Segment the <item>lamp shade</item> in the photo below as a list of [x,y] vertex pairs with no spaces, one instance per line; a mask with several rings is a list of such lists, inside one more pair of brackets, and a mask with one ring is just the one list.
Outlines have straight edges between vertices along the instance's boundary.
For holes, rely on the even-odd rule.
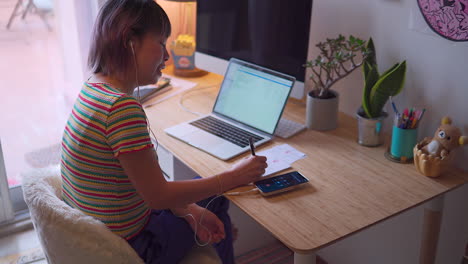
[[170,40],[169,51],[170,49],[171,59],[174,64],[174,73],[176,76],[189,77],[198,77],[207,74],[207,72],[197,68],[195,65],[195,52],[196,48],[195,35],[196,11],[196,0],[165,0],[163,1],[158,1],[164,9],[168,11],[168,15],[173,23],[174,37]]

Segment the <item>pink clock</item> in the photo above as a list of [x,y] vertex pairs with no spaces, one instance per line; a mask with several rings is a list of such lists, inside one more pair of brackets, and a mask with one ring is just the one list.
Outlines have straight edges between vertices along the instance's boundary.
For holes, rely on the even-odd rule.
[[438,34],[447,39],[454,41],[468,41],[468,0],[417,0],[421,12],[429,26]]

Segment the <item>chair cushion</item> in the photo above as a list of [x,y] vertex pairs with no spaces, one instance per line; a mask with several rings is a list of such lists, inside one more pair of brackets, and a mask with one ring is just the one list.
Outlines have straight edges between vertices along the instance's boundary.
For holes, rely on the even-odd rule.
[[28,172],[23,175],[23,187],[24,197],[29,209],[33,223],[49,262],[50,263],[143,263],[141,259],[125,240],[114,234],[101,222],[64,203],[61,199],[61,179],[59,166],[53,166]]

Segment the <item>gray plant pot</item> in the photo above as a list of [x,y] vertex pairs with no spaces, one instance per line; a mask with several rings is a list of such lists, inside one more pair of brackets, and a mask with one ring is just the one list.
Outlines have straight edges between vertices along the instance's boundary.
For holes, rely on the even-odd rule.
[[324,131],[328,130],[332,130],[336,128],[338,124],[338,114],[339,94],[335,91],[329,91],[335,95],[335,97],[327,99],[322,99],[314,97],[307,93],[306,116],[306,126],[310,129]]
[[356,116],[358,120],[358,143],[363,146],[374,147],[382,145],[384,141],[383,131],[384,122],[385,118],[389,115],[384,111],[381,117],[375,118],[366,118],[365,115],[364,110],[361,108],[357,110]]

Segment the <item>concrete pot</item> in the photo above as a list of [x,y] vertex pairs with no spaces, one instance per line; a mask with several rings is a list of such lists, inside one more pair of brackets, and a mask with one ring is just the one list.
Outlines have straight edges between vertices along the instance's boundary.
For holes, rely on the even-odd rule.
[[328,130],[332,130],[336,128],[338,124],[338,111],[339,95],[337,92],[330,90],[334,97],[327,99],[322,99],[311,96],[309,93],[307,94],[306,113],[306,126],[310,129],[324,131]]
[[356,116],[358,120],[358,143],[363,146],[374,147],[382,145],[384,141],[383,130],[384,122],[385,118],[389,115],[385,112],[379,117],[375,118],[366,118],[364,112],[362,108],[357,111]]

